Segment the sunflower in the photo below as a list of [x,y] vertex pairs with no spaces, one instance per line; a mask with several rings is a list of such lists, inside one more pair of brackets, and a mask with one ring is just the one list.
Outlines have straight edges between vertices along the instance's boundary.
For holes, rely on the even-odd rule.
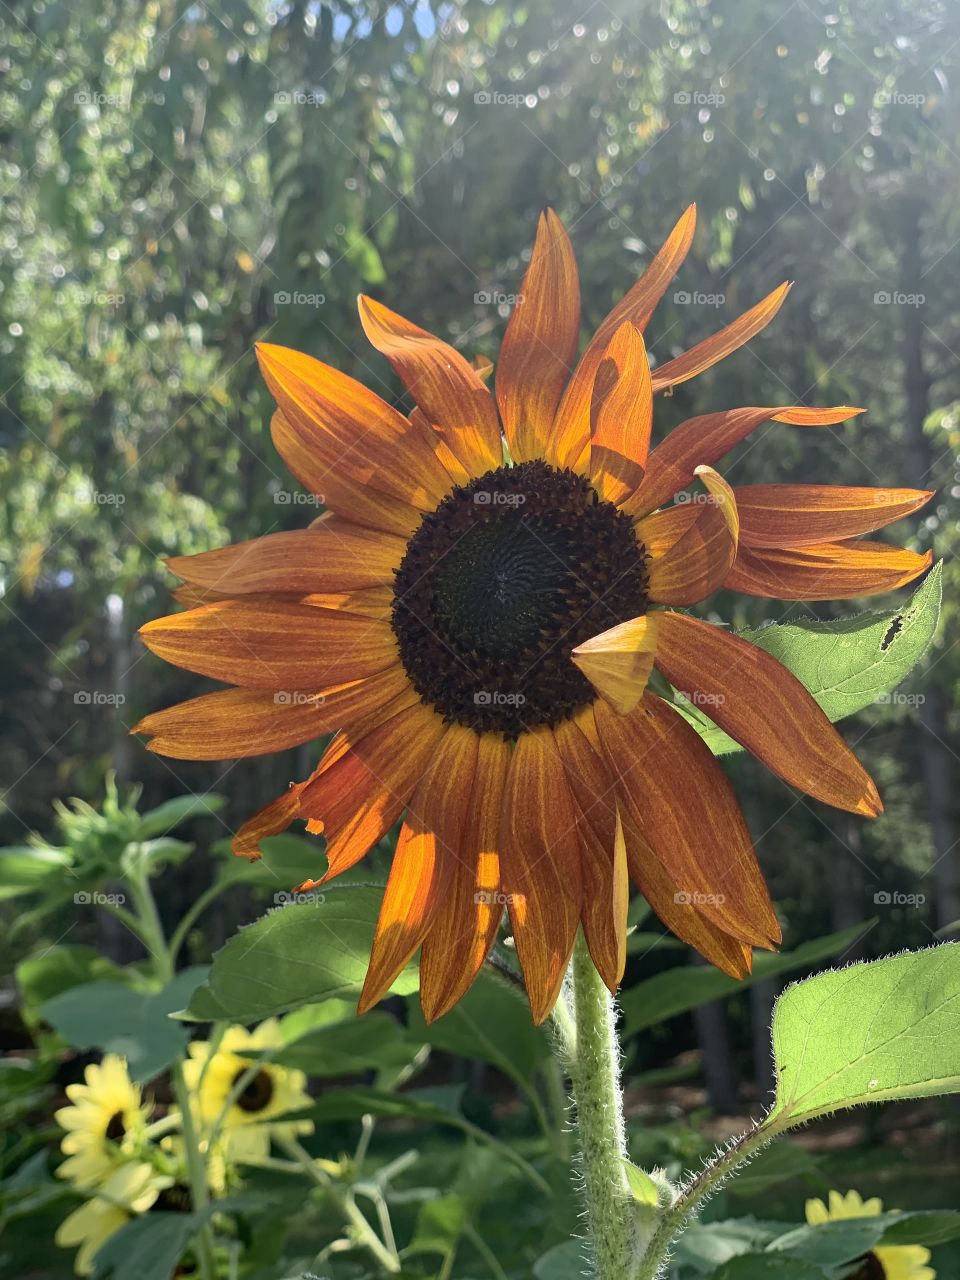
[[791,601],[860,596],[896,588],[926,570],[931,558],[860,537],[917,509],[932,495],[915,490],[796,485],[730,486],[712,465],[769,419],[805,428],[841,423],[861,410],[790,405],[734,408],[690,418],[650,450],[653,396],[687,381],[744,344],[776,315],[789,289],[785,283],[721,331],[651,371],[641,334],[690,246],[696,218],[691,205],[641,277],[606,317],[578,360],[579,285],[571,244],[557,216],[546,211],[502,346],[494,392],[460,352],[371,298],[360,297],[360,322],[417,402],[407,417],[355,380],[304,354],[265,343],[257,347],[262,374],[277,403],[272,439],[291,473],[328,508],[312,526],[169,562],[188,610],[145,625],[145,645],[169,662],[234,685],[146,717],[137,727],[154,751],[176,758],[229,759],[280,750],[335,731],[317,769],[251,818],[236,834],[235,852],[257,858],[259,841],[299,818],[326,837],[327,880],[353,867],[404,813],[359,1009],[375,1004],[419,947],[423,1013],[432,1020],[450,1009],[471,985],[495,938],[506,906],[534,1017],[543,1020],[556,998],[579,926],[605,983],[613,990],[622,976],[628,880],[632,880],[668,927],[728,974],[746,974],[754,947],[774,948],[781,934],[744,819],[722,768],[680,710],[645,686],[653,670],[784,780],[817,799],[867,817],[882,810],[874,784],[807,690],[766,651],[682,611],[722,587]]
[[[931,1255],[928,1249],[915,1245],[876,1247],[866,1255],[850,1280],[936,1280],[936,1272],[928,1266]],[[832,1189],[828,1196],[829,1206],[819,1199],[808,1200],[805,1207],[807,1223],[814,1226],[830,1221],[876,1217],[884,1211],[880,1198],[874,1197],[864,1201],[854,1189],[844,1195]]]
[[128,1159],[132,1148],[146,1121],[147,1109],[141,1105],[141,1089],[130,1080],[125,1059],[109,1053],[98,1063],[85,1067],[84,1083],[67,1085],[66,1092],[71,1104],[54,1113],[58,1124],[67,1131],[61,1142],[61,1151],[69,1157],[57,1169],[57,1175],[68,1179],[79,1189],[89,1189],[106,1180],[120,1163]]
[[135,1216],[150,1209],[173,1180],[161,1175],[148,1163],[130,1162],[114,1170],[99,1189],[97,1196],[72,1212],[59,1226],[55,1235],[56,1243],[63,1247],[80,1246],[74,1264],[77,1275],[92,1275],[94,1256],[104,1243]]
[[[233,1089],[263,1051],[282,1047],[284,1042],[278,1021],[272,1018],[262,1022],[252,1033],[239,1026],[229,1027],[217,1043],[194,1042],[189,1045],[189,1057],[184,1066],[186,1082],[195,1103],[201,1129],[210,1129],[227,1106],[222,1122],[222,1157],[253,1164],[268,1156],[271,1138],[295,1137],[314,1131],[310,1120],[282,1120],[276,1118],[312,1105],[303,1071],[285,1068],[264,1059],[233,1102],[226,1106]],[[215,1151],[209,1163],[208,1176],[217,1175],[218,1162]]]

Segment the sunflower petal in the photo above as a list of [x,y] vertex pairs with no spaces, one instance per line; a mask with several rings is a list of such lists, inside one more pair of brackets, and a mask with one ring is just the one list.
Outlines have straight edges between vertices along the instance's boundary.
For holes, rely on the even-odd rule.
[[581,921],[590,954],[605,984],[611,992],[616,992],[625,968],[627,909],[629,892],[626,847],[615,799],[615,791],[603,759],[592,744],[589,731],[593,729],[593,710],[588,707],[576,716],[559,725],[554,731],[575,806],[575,817],[581,841],[581,863],[583,882]]
[[456,725],[448,727],[434,749],[433,756],[419,783],[400,832],[374,936],[369,966],[357,1010],[361,1014],[380,1001],[429,931],[437,904],[445,898],[452,864],[461,858],[460,843],[476,772],[478,735],[471,729]]
[[784,666],[764,650],[727,631],[685,615],[665,613],[660,616],[660,643],[655,663],[665,678],[722,728],[791,785],[824,802],[855,813],[873,817],[883,810],[874,783],[807,689]]
[[418,701],[411,687],[412,706],[401,699],[398,710],[361,736],[337,735],[313,776],[304,785],[300,802],[301,815],[311,820],[308,829],[325,835],[328,866],[324,882],[353,867],[392,826],[411,799],[446,727],[439,716]]
[[630,876],[659,919],[677,937],[694,948],[711,963],[733,978],[740,979],[752,970],[752,948],[723,931],[695,905],[693,895],[679,891],[676,884],[629,820],[624,818],[622,825]]
[[653,667],[657,643],[658,615],[652,614],[631,619],[587,640],[572,651],[572,659],[602,697],[621,714],[628,714],[640,701]]
[[422,946],[420,968],[420,998],[425,1020],[430,1023],[453,1007],[470,987],[493,945],[503,913],[498,847],[504,788],[511,757],[510,747],[500,736],[485,734],[478,736],[478,753],[472,793],[459,845],[461,856],[451,861],[443,899],[436,904],[433,921]]
[[781,307],[791,287],[791,283],[785,282],[726,327],[681,355],[659,366],[654,372],[652,378],[654,392],[685,382],[704,371],[741,347],[771,322]]
[[[721,586],[736,560],[739,530],[739,521],[732,489],[711,467],[701,466],[694,469],[708,490],[705,501],[700,503],[697,515],[675,543],[661,554],[650,558],[649,579],[650,599],[662,604],[690,605],[703,599]],[[655,515],[646,524],[655,521]]]
[[299,594],[348,590],[392,583],[394,572],[403,558],[405,544],[401,538],[366,528],[335,517],[305,529],[274,533],[197,555],[168,558],[167,568],[192,586],[232,594],[263,592],[295,592]]
[[361,295],[358,302],[361,322],[371,344],[389,359],[397,374],[449,448],[473,476],[502,465],[503,456],[499,424],[492,396],[477,372],[457,350],[371,298]]
[[862,409],[846,406],[810,410],[803,406],[737,408],[691,418],[678,425],[650,454],[643,479],[637,490],[623,505],[623,509],[636,517],[642,517],[653,511],[693,482],[696,465],[714,463],[763,423],[771,419],[800,426],[819,426],[836,424],[860,413]]
[[234,836],[231,843],[232,852],[253,862],[261,858],[260,841],[264,838],[284,832],[299,815],[299,798],[304,783],[291,783],[287,790],[244,822]]
[[591,435],[589,449],[589,471],[592,483],[603,499],[619,504],[633,492],[641,481],[648,454],[652,425],[653,403],[649,365],[642,336],[634,326],[626,322],[615,331],[598,366],[591,406]]
[[[326,495],[335,476],[345,476],[355,485],[371,489],[423,511],[432,510],[448,491],[448,476],[430,449],[427,438],[400,413],[358,381],[305,354],[272,344],[259,343],[256,348],[262,374],[284,417],[313,458],[309,468],[320,486],[313,491]],[[337,508],[336,500],[324,504]]]
[[850,539],[886,526],[918,510],[934,496],[934,492],[897,488],[850,487],[827,485],[758,484],[735,487],[734,491],[741,519],[741,542],[748,547],[791,547]]
[[572,246],[559,218],[549,209],[541,215],[531,259],[505,334],[497,366],[496,393],[507,441],[514,463],[541,458],[553,424],[555,411],[575,360],[579,338],[580,296],[578,274]]
[[729,589],[752,595],[783,600],[835,600],[883,593],[907,585],[932,565],[932,551],[921,554],[881,542],[861,540],[786,548],[741,548],[724,584]]
[[581,899],[580,847],[572,798],[552,730],[544,726],[521,735],[514,750],[505,789],[500,841],[501,874],[516,945],[534,1020],[539,1024],[548,1016],[557,998],[574,942],[579,920]]
[[275,693],[257,689],[231,688],[203,695],[145,716],[130,732],[149,735],[148,750],[171,758],[191,760],[226,760],[271,753],[302,744],[341,728],[350,728],[401,694],[408,683],[404,670],[397,664],[380,673],[310,694]]
[[597,725],[626,822],[633,825],[679,889],[717,927],[742,942],[764,947],[780,940],[779,927],[743,816],[726,775],[701,738],[674,709],[647,691],[638,709],[625,718],[610,710],[602,700],[594,704]]
[[694,234],[696,219],[696,205],[689,205],[644,273],[605,318],[587,347],[569,383],[559,406],[547,459],[560,467],[575,467],[590,442],[590,409],[597,370],[609,341],[625,320],[643,333],[654,310],[687,254]]
[[249,688],[307,692],[381,672],[398,661],[396,642],[388,622],[291,602],[233,599],[153,620],[139,630],[146,648],[175,665],[229,683]]

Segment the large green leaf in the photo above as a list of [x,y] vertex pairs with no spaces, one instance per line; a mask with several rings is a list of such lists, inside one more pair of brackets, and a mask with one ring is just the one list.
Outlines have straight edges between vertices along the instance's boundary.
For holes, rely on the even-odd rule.
[[619,998],[623,1019],[623,1035],[629,1035],[696,1007],[708,1001],[732,995],[759,981],[814,964],[826,958],[842,953],[866,931],[869,921],[845,930],[803,943],[793,951],[781,953],[755,952],[753,973],[740,980],[732,978],[711,967],[693,967],[685,965],[672,968],[623,992]]
[[[241,1022],[251,1022],[326,999],[357,996],[364,982],[382,890],[371,886],[346,885],[327,888],[310,902],[290,905],[272,911],[234,936],[214,957],[209,979],[195,994],[184,1016],[189,1019],[229,1018]],[[391,990],[404,995],[417,988],[417,972],[410,967],[402,973]]]
[[832,1274],[817,1265],[798,1259],[781,1257],[771,1254],[750,1254],[733,1258],[713,1273],[712,1280],[832,1280]]
[[94,1261],[94,1280],[121,1280],[125,1277],[136,1277],[140,1280],[170,1280],[200,1222],[198,1215],[155,1211],[130,1221],[106,1241],[97,1251]]
[[764,1124],[777,1130],[841,1108],[867,1102],[945,1094],[960,1091],[960,943],[952,943],[819,974],[787,989],[776,1003],[773,1022],[773,1044],[777,1075],[776,1101]]
[[466,1058],[486,1061],[520,1082],[528,1081],[538,1065],[551,1056],[551,1048],[543,1030],[533,1024],[526,1002],[505,986],[502,980],[487,972],[482,972],[468,993],[448,1014],[429,1025],[425,1023],[418,1004],[410,1000],[409,1017],[409,1033],[421,1042]]
[[[877,701],[905,678],[927,651],[937,628],[942,594],[940,562],[929,573],[905,607],[885,613],[866,613],[850,618],[828,622],[806,621],[770,625],[741,632],[741,637],[767,651],[797,676],[833,722],[850,715]],[[741,750],[740,746],[687,701],[679,700],[677,705],[717,755]]]
[[213,816],[225,805],[225,797],[215,793],[204,793],[173,798],[140,816],[137,837],[140,841],[165,834],[181,823],[192,818]]
[[43,1004],[39,1012],[71,1045],[83,1049],[95,1048],[126,1057],[132,1078],[142,1082],[151,1079],[184,1050],[188,1032],[169,1015],[184,1005],[206,972],[205,967],[198,966],[182,971],[161,991],[153,993],[138,991],[115,981],[103,981],[70,988]]
[[419,1046],[408,1038],[399,1022],[387,1012],[373,1010],[358,1018],[352,1001],[329,1000],[315,1006],[305,1006],[285,1017],[281,1027],[286,1046],[269,1054],[273,1061],[300,1069],[313,1076],[330,1078],[363,1073],[372,1069],[405,1067],[418,1052]]

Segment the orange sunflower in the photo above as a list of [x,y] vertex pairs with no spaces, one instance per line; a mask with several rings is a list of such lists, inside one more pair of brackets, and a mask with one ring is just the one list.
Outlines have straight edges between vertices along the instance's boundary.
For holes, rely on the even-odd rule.
[[699,374],[748,341],[776,315],[789,289],[785,284],[710,338],[651,371],[641,334],[692,243],[696,211],[688,208],[644,274],[607,316],[579,359],[579,284],[572,248],[558,217],[545,212],[500,355],[494,393],[460,352],[369,297],[359,298],[363,329],[409,390],[417,406],[407,417],[352,378],[304,354],[265,343],[257,347],[262,373],[277,403],[272,439],[291,473],[328,508],[312,526],[169,562],[189,610],[153,621],[141,633],[148,648],[174,664],[234,686],[149,715],[137,727],[154,751],[176,758],[225,759],[274,752],[335,732],[317,768],[246,822],[235,839],[235,852],[255,859],[260,840],[299,818],[326,839],[327,870],[319,884],[350,869],[403,816],[359,1009],[375,1004],[419,947],[422,1003],[427,1020],[444,1014],[465,994],[491,949],[506,908],[534,1017],[545,1019],[556,999],[579,926],[606,986],[614,990],[623,973],[629,879],[667,926],[728,974],[746,974],[754,947],[774,948],[781,933],[745,822],[724,771],[682,713],[646,687],[652,669],[794,788],[865,817],[882,811],[874,783],[806,689],[769,654],[724,629],[681,612],[723,586],[751,594],[801,600],[862,596],[902,586],[927,569],[931,558],[861,537],[919,508],[931,495],[922,491],[806,485],[729,485],[711,466],[768,419],[807,428],[842,422],[861,410],[778,405],[736,408],[690,418],[650,450],[653,397]]

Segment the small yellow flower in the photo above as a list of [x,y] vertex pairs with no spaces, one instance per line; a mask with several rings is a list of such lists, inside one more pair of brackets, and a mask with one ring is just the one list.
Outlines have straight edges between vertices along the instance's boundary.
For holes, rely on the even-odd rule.
[[[258,1162],[268,1155],[271,1137],[290,1138],[313,1132],[313,1123],[307,1120],[275,1122],[275,1117],[310,1106],[304,1072],[263,1061],[237,1098],[227,1109],[222,1122],[222,1135],[225,1154],[229,1159],[249,1163]],[[278,1021],[272,1017],[250,1032],[238,1026],[228,1028],[216,1048],[205,1042],[192,1042],[184,1071],[201,1126],[208,1129],[216,1122],[238,1080],[254,1064],[262,1051],[281,1047],[284,1042]]]
[[62,1247],[80,1246],[73,1265],[77,1274],[83,1276],[92,1274],[94,1256],[103,1244],[135,1216],[151,1208],[161,1191],[170,1185],[172,1180],[159,1174],[148,1163],[130,1162],[115,1169],[103,1183],[97,1195],[70,1214],[60,1225],[55,1235],[56,1243]]
[[146,1121],[147,1108],[142,1105],[140,1088],[131,1081],[124,1058],[108,1053],[99,1064],[91,1064],[84,1070],[84,1083],[68,1085],[66,1091],[71,1104],[56,1111],[55,1118],[66,1133],[61,1142],[61,1150],[68,1157],[57,1170],[57,1175],[69,1179],[79,1190],[88,1190],[104,1182],[120,1164],[129,1158]]
[[[876,1247],[865,1257],[865,1280],[936,1280],[936,1272],[928,1265],[931,1255],[929,1249],[916,1245]],[[879,1216],[883,1211],[883,1203],[877,1196],[864,1201],[857,1191],[851,1190],[845,1196],[832,1189],[828,1196],[828,1206],[818,1199],[807,1200],[805,1208],[807,1224],[816,1225],[831,1221]]]

